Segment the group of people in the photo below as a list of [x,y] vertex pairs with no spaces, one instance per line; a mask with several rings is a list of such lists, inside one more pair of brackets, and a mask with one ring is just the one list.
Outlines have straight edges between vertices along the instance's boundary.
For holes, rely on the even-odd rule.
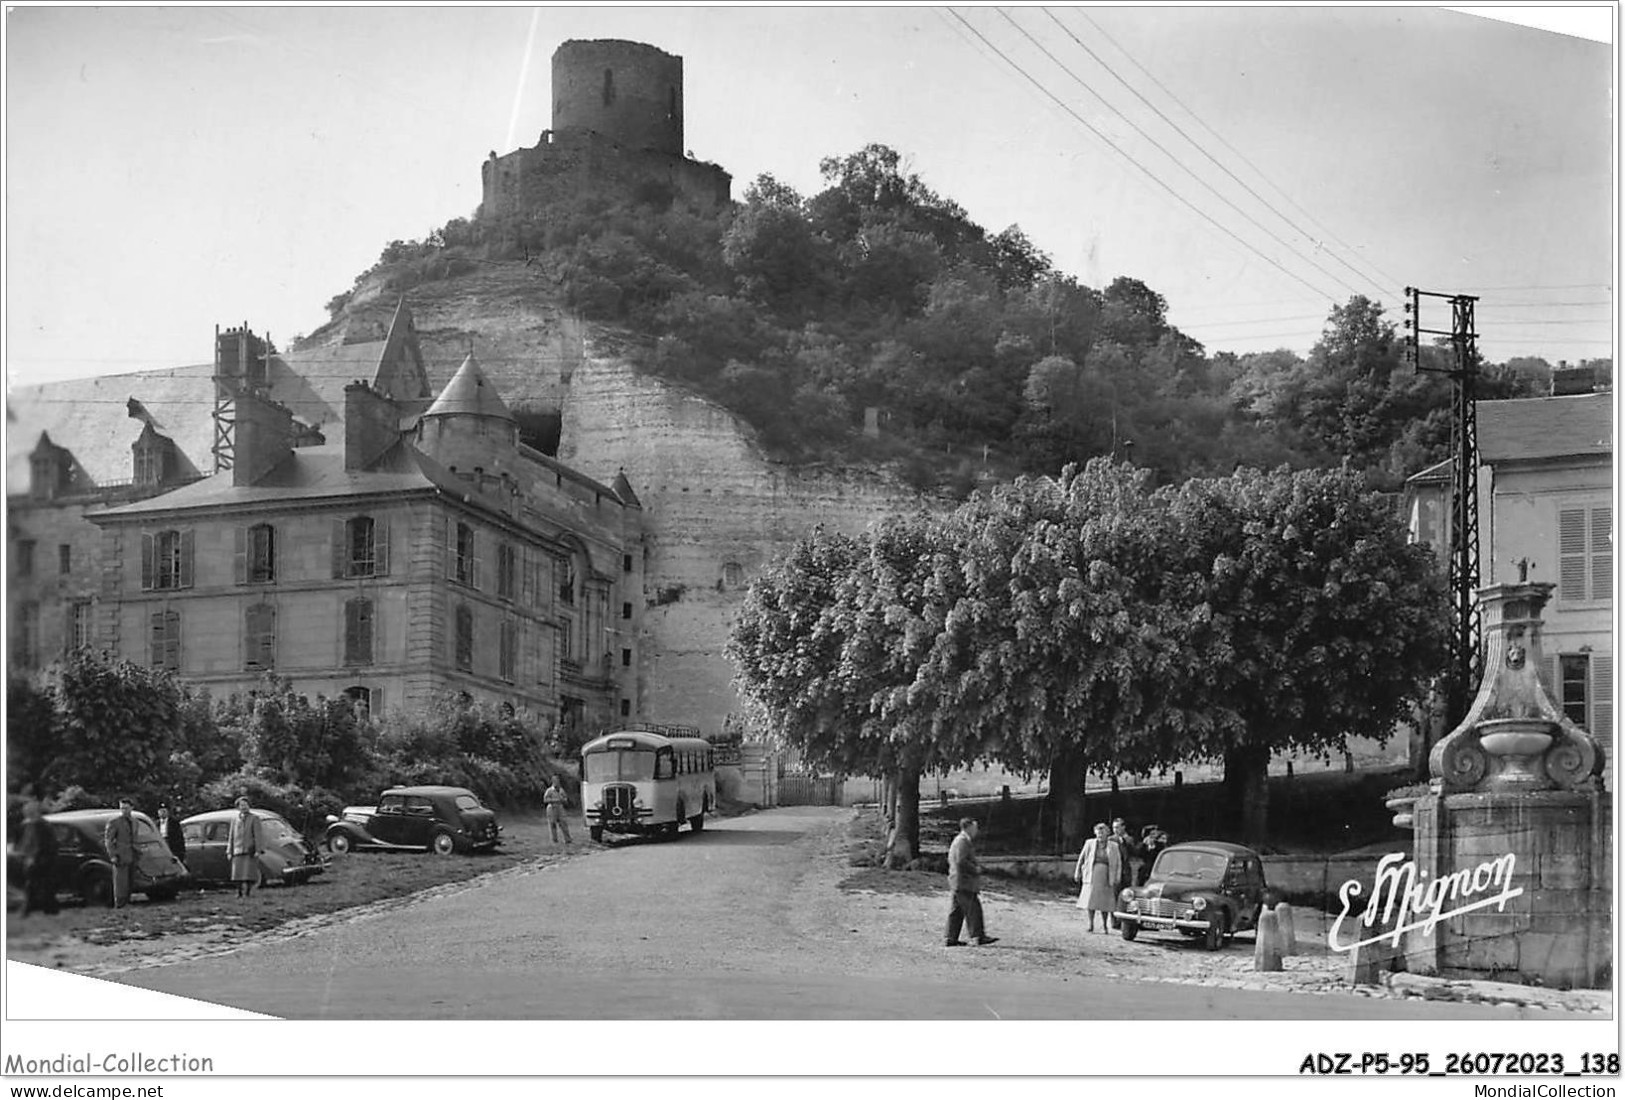
[[1100,932],[1107,932],[1117,924],[1114,914],[1121,891],[1129,887],[1143,885],[1157,856],[1170,843],[1167,834],[1155,823],[1143,827],[1138,838],[1133,835],[1123,818],[1115,818],[1109,828],[1104,822],[1094,825],[1093,834],[1084,844],[1074,869],[1073,880],[1081,887],[1076,905],[1088,914],[1089,930],[1095,932],[1097,914],[1100,919]]
[[[19,917],[38,910],[50,914],[58,913],[58,841],[38,799],[30,798],[24,805],[18,848],[24,882],[24,897]],[[140,848],[132,798],[125,797],[118,800],[119,813],[108,821],[101,839],[112,870],[111,909],[121,909],[129,904]],[[230,862],[230,875],[239,897],[247,897],[261,876],[257,858],[263,845],[259,819],[245,796],[235,802],[237,813],[231,820],[227,846]],[[184,865],[186,856],[184,830],[167,805],[159,805],[155,819],[158,832],[170,852]]]

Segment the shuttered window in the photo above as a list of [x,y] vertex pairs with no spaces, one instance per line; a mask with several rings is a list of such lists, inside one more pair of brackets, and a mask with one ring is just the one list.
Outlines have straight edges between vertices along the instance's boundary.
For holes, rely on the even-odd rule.
[[150,647],[149,663],[151,667],[171,671],[179,671],[181,666],[181,615],[174,611],[160,611],[150,617],[149,627]]
[[1559,599],[1565,602],[1611,600],[1612,559],[1611,548],[1611,506],[1560,509],[1558,518],[1559,580]]
[[344,520],[334,520],[332,527],[332,576],[337,579],[362,578],[387,575],[389,571],[389,524],[367,516],[357,516]]
[[517,645],[515,624],[511,621],[504,621],[500,628],[499,663],[499,674],[504,681],[512,682],[515,678]]
[[344,660],[345,665],[370,665],[373,661],[374,615],[372,600],[358,598],[347,601],[345,607]]
[[1593,654],[1590,666],[1591,680],[1591,722],[1588,727],[1593,734],[1605,740],[1612,738],[1612,688],[1613,674],[1612,655],[1605,653]]
[[1557,690],[1554,694],[1565,716],[1601,738],[1610,738],[1612,729],[1612,705],[1613,671],[1611,654],[1603,653],[1561,654],[1556,660],[1557,672]]
[[516,595],[516,556],[514,546],[503,542],[498,548],[497,563],[497,594],[499,598],[513,600]]
[[478,588],[478,561],[475,551],[475,538],[473,529],[465,523],[447,521],[447,551],[448,577],[459,583]]
[[454,619],[454,664],[456,668],[465,671],[473,671],[473,618],[471,610],[465,605],[459,605],[456,609]]
[[258,604],[248,608],[245,617],[245,658],[244,667],[249,670],[267,670],[275,668],[276,640],[276,608],[269,604]]
[[193,530],[185,529],[142,534],[141,586],[143,590],[186,588],[192,587]]

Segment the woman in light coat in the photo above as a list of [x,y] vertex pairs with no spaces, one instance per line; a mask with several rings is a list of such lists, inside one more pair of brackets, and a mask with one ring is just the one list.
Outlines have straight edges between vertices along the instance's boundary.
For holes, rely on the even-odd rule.
[[1085,842],[1074,870],[1074,879],[1081,887],[1076,907],[1089,912],[1089,931],[1095,931],[1095,919],[1098,912],[1101,919],[1101,932],[1109,932],[1111,916],[1116,907],[1115,884],[1120,877],[1123,857],[1106,824],[1100,823],[1094,826],[1094,836]]
[[258,817],[252,813],[249,800],[244,796],[236,799],[237,814],[231,821],[228,839],[228,854],[230,858],[230,876],[237,888],[237,897],[249,896],[253,886],[261,880],[257,856],[261,847],[259,821]]

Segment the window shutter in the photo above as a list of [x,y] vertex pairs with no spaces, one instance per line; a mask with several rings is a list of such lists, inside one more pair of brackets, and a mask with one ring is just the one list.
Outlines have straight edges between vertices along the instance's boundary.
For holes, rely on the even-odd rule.
[[1559,550],[1560,560],[1559,599],[1564,600],[1584,600],[1586,596],[1586,552],[1587,546],[1586,513],[1584,509],[1564,509],[1559,512]]
[[374,575],[381,576],[389,575],[390,548],[390,524],[386,521],[374,520],[373,526],[374,554]]
[[348,545],[346,520],[334,520],[331,524],[331,558],[332,578],[339,579],[346,577],[348,572]]
[[149,533],[142,533],[141,538],[141,578],[140,585],[142,590],[150,590],[154,588],[154,536]]
[[169,667],[177,671],[181,670],[182,645],[181,618],[179,612],[168,612],[170,657]]
[[1595,653],[1590,663],[1591,677],[1592,720],[1589,732],[1612,745],[1612,697],[1613,659],[1611,653]]
[[371,688],[369,694],[369,717],[376,722],[381,719],[384,707],[384,692],[382,688]]
[[237,527],[233,529],[234,541],[234,567],[235,583],[241,585],[247,583],[247,552],[248,534],[246,529],[242,527]]
[[149,663],[151,667],[162,668],[164,664],[164,649],[166,636],[164,612],[156,612],[150,618],[150,628]]
[[1612,573],[1611,536],[1611,507],[1593,508],[1591,515],[1590,544],[1592,584],[1590,597],[1595,600],[1611,599]]
[[520,603],[525,606],[533,606],[534,592],[532,570],[532,551],[527,547],[521,547],[518,552],[519,592]]
[[194,529],[188,528],[181,532],[181,551],[179,587],[186,588],[193,586]]
[[445,566],[444,575],[449,580],[455,580],[457,575],[457,565],[456,524],[453,517],[447,516],[445,522]]

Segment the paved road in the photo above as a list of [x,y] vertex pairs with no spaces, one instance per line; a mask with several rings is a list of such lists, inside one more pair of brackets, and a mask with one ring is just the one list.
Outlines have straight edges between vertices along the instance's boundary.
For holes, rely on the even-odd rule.
[[838,848],[848,810],[775,810],[712,824],[702,833],[595,850],[529,874],[498,877],[449,896],[226,955],[122,974],[128,984],[287,1018],[572,1019],[1379,1019],[1510,1018],[1510,1010],[1479,1005],[1356,998],[1113,980],[1081,970],[1076,952],[1041,947],[1016,935],[993,947],[945,951],[936,937],[941,897],[856,895],[835,888],[849,873]]

